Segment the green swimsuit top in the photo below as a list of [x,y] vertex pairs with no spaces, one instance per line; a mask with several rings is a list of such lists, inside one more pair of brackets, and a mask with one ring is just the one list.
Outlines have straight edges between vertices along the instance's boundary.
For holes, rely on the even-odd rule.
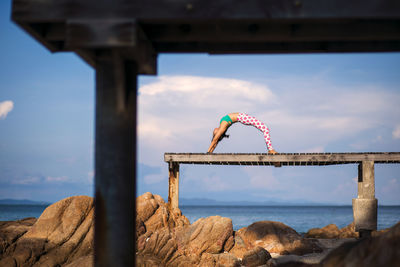
[[220,125],[222,122],[223,121],[229,122],[228,123],[230,126],[233,122],[229,115],[227,115],[223,117],[222,118],[220,121]]

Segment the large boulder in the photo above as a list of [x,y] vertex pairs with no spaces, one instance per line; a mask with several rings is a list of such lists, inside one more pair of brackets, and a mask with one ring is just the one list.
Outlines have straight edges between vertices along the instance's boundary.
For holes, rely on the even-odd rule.
[[166,204],[160,195],[154,195],[148,192],[138,197],[136,205],[137,215],[136,223],[137,227],[136,231],[138,237],[148,231],[153,232],[164,227],[167,227],[171,229],[180,226],[189,225],[190,223],[188,219],[181,213],[180,209],[174,209],[173,211],[169,211],[167,203]]
[[31,217],[33,218],[26,218],[21,220],[13,221],[0,221],[0,255],[2,255],[11,244],[15,242],[24,234],[28,231],[37,220],[38,219]]
[[315,240],[307,239],[304,238],[293,229],[286,225],[280,222],[268,221],[260,221],[254,223],[247,227],[241,229],[236,233],[243,241],[247,249],[254,248],[259,246],[271,253],[301,255],[316,252],[321,252],[322,250]]
[[232,248],[233,244],[233,229],[231,219],[218,216],[214,216],[206,218],[202,218],[191,225],[184,225],[173,228],[165,227],[158,229],[154,232],[148,231],[138,238],[138,254],[137,266],[147,266],[145,259],[150,259],[154,262],[159,262],[160,265],[171,266],[190,266],[202,264],[206,266],[214,266],[222,262],[231,262],[233,267],[239,262],[237,258],[232,255],[226,256],[220,255]]
[[[330,239],[334,239],[355,238],[359,238],[359,233],[355,231],[355,224],[353,221],[352,223],[340,229],[334,224],[330,224],[322,228],[313,228],[308,231],[305,235],[306,238]],[[372,231],[372,236],[378,236],[388,231],[388,229],[384,229],[382,230],[376,231]]]
[[215,254],[230,250],[233,245],[233,227],[231,219],[229,218],[217,216],[212,216],[205,218],[201,218],[188,227],[184,228],[177,232],[178,246],[185,249],[191,254],[200,255],[205,252]]
[[337,238],[359,238],[359,233],[355,231],[355,224],[353,221],[352,223],[340,229],[339,234]]
[[338,227],[334,224],[330,224],[322,228],[313,228],[308,231],[305,235],[305,237],[310,238],[330,239],[336,238],[340,235],[340,231]]
[[238,267],[243,266],[240,260],[239,260],[233,255],[229,253],[221,253],[217,254],[203,253],[200,262],[196,265],[200,266],[215,267]]
[[257,248],[248,251],[243,255],[242,264],[247,267],[254,267],[258,266],[265,265],[270,258],[271,260],[271,257],[270,253],[263,248],[261,247],[255,247]]
[[400,266],[400,221],[388,231],[378,236],[362,239],[355,242],[346,243],[331,252],[322,262],[322,266],[326,267],[357,266],[369,267],[380,266]]
[[93,253],[93,223],[94,209],[93,198],[85,196],[70,197],[55,203],[45,209],[45,210],[33,226],[15,242],[8,247],[0,257],[0,266],[50,266],[65,265]]

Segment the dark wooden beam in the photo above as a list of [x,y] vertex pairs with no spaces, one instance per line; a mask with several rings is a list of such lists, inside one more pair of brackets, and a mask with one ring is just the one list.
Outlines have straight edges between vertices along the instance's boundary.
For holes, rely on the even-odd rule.
[[75,18],[96,19],[118,18],[122,19],[133,18],[141,20],[171,20],[180,21],[232,19],[236,20],[247,19],[285,20],[296,19],[330,19],[365,18],[369,19],[388,18],[399,18],[400,2],[396,0],[338,0],[332,1],[310,0],[221,0],[177,0],[173,1],[167,0],[128,1],[124,0],[103,1],[93,0],[13,0],[13,17],[15,21],[38,22],[57,22]]
[[118,49],[123,56],[138,63],[139,74],[156,74],[158,53],[199,53],[222,54],[285,53],[364,52],[400,51],[400,2],[395,0],[373,0],[357,1],[339,0],[331,1],[309,0],[217,0],[213,1],[199,0],[180,0],[172,1],[164,0],[132,1],[120,0],[110,1],[80,0],[13,0],[12,19],[52,52],[65,51],[74,51],[94,67],[96,50],[106,48]]
[[137,76],[137,66],[135,62],[127,61],[116,52],[111,50],[102,50],[96,56],[96,93],[95,148],[95,266],[116,266],[121,267],[134,266],[135,244],[135,223],[136,165],[136,148]]
[[242,43],[287,41],[291,42],[317,41],[337,41],[388,40],[400,40],[400,25],[399,20],[381,20],[377,21],[369,20],[345,20],[341,21],[302,21],[286,23],[282,21],[273,21],[269,22],[263,21],[228,21],[220,23],[207,23],[193,22],[189,24],[176,23],[162,24],[151,24],[142,23],[142,27],[147,34],[150,40],[157,43],[190,42],[238,42]]
[[199,42],[183,43],[155,43],[154,46],[157,52],[162,53],[191,53],[200,52],[212,54],[273,54],[278,53],[282,54],[295,53],[334,53],[338,52],[342,53],[351,52],[391,52],[400,51],[400,41],[384,41],[362,42],[355,41],[351,42],[276,42],[254,43],[203,43]]

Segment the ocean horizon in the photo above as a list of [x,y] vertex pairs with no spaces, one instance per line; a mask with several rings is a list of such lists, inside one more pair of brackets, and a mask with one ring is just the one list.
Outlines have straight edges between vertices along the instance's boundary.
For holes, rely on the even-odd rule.
[[[251,224],[258,221],[279,221],[289,226],[300,233],[304,233],[313,228],[320,228],[330,224],[334,224],[341,228],[346,226],[353,221],[353,215],[352,206],[348,205],[340,205],[336,206],[330,205],[318,206],[314,205],[308,206],[285,206],[281,205],[261,206],[235,206],[213,205],[205,205],[201,206],[197,205],[182,205],[180,208],[182,212],[189,220],[192,223],[201,218],[218,215],[218,216],[231,218],[234,230],[238,230]],[[12,221],[30,217],[38,218],[49,204],[33,205],[10,205],[0,204],[0,221]],[[378,206],[378,230],[388,228],[400,221],[400,206],[396,205],[390,206],[384,206]]]

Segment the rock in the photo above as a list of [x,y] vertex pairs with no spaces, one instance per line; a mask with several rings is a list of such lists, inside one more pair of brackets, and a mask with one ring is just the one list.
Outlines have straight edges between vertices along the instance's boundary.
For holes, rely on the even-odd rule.
[[313,228],[308,231],[305,235],[306,238],[319,238],[323,239],[325,238],[329,239],[332,238],[336,238],[339,236],[340,232],[339,228],[334,224],[330,224],[322,228]]
[[197,266],[217,267],[215,266],[222,267],[240,267],[241,265],[239,260],[233,255],[229,253],[212,254],[208,253],[204,253],[201,258],[200,262]]
[[297,232],[288,226],[280,222],[266,221],[259,221],[261,222],[256,222],[247,227],[240,229],[237,233],[243,240],[246,245],[247,249],[253,248],[258,246],[262,247],[270,253],[289,254],[301,255],[309,253],[318,252],[322,251],[315,240],[302,238]]
[[25,219],[14,221],[0,221],[0,255],[2,255],[11,244],[15,242],[24,234],[28,231],[37,220],[36,218],[25,218]]
[[[356,238],[359,238],[359,233],[355,231],[355,225],[353,221],[352,223],[340,229],[338,229],[336,225],[332,224],[326,226],[322,228],[314,228],[309,230],[305,235],[306,238],[332,239]],[[388,231],[388,229],[384,229],[382,230],[376,231],[372,231],[372,236],[378,236]]]
[[271,266],[288,267],[320,267],[320,265],[318,264],[310,264],[299,262],[286,262],[288,263],[284,263],[277,265],[269,265]]
[[227,242],[233,242],[233,228],[231,219],[223,217],[217,216],[213,216],[205,218],[201,218],[195,222],[191,225],[185,228],[179,233],[177,233],[178,245],[188,250],[190,254],[200,255],[203,253],[210,253],[214,254],[224,252],[224,248]]
[[160,259],[152,255],[150,255],[136,254],[136,266],[143,267],[165,266],[165,265],[161,263]]
[[189,220],[181,213],[180,209],[176,209],[172,212],[169,211],[167,205],[162,198],[158,195],[154,195],[148,192],[138,197],[137,198],[137,216],[136,225],[140,227],[136,227],[137,237],[143,234],[147,231],[153,232],[164,227],[174,228],[179,226],[190,225]]
[[359,236],[358,232],[355,231],[355,224],[353,221],[352,223],[340,229],[339,236],[338,234],[337,238],[358,238]]
[[74,261],[66,265],[63,266],[65,267],[89,267],[93,266],[94,257],[93,254],[92,254],[85,256],[81,257]]
[[243,265],[247,267],[254,267],[266,264],[269,259],[271,259],[271,256],[268,251],[261,247],[256,247],[256,248],[246,252],[243,257],[242,262]]
[[362,266],[366,267],[373,266],[399,266],[400,252],[400,222],[387,231],[378,236],[357,240],[359,241],[344,244],[331,252],[322,262],[322,266],[326,267],[355,266]]
[[18,240],[8,247],[4,253],[0,257],[0,266],[30,266],[34,265],[41,266],[54,266],[68,264],[82,257],[87,256],[93,253],[93,219],[94,211],[93,198],[85,196],[78,196],[65,199],[48,206],[32,227],[22,236]]
[[[168,227],[161,228],[153,232],[148,231],[138,239],[138,250],[139,258],[152,257],[153,261],[157,261],[166,266],[189,266],[198,265],[201,260],[204,264],[208,264],[213,266],[221,261],[228,262],[232,257],[232,264],[238,260],[233,255],[229,256],[206,256],[202,257],[203,254],[218,255],[222,255],[225,248],[233,246],[233,229],[231,219],[218,216],[213,216],[206,218],[202,218],[191,225],[180,226],[172,229]],[[140,262],[136,263],[140,266]],[[231,245],[227,244],[231,242]]]
[[349,238],[358,238],[358,234],[355,230],[354,222],[340,229],[334,224],[330,224],[322,228],[314,228],[309,230],[305,235],[306,238],[311,238],[328,239]]
[[166,264],[170,261],[177,252],[178,245],[176,239],[174,232],[173,234],[168,227],[164,227],[166,228],[160,229],[153,233],[152,232],[148,232],[140,237],[138,241],[138,254],[143,257],[147,255],[148,256],[152,256],[154,261],[157,261],[161,263]]
[[235,255],[237,258],[242,259],[244,255],[248,250],[248,249],[245,243],[239,234],[235,233],[234,240],[234,245],[233,247],[229,252]]

